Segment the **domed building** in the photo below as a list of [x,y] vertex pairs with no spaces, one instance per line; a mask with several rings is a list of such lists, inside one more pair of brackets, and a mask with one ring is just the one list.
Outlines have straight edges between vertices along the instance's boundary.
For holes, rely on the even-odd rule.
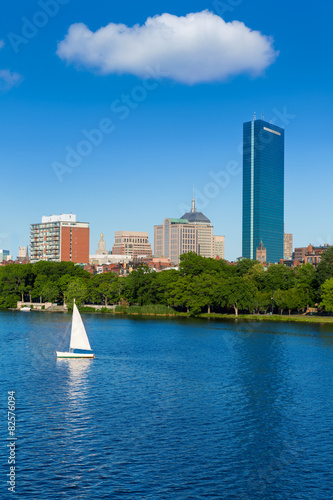
[[181,218],[181,219],[185,219],[189,221],[189,223],[202,224],[207,224],[211,225],[211,221],[201,212],[197,212],[195,206],[195,200],[193,197],[192,202],[191,211],[184,214]]
[[214,253],[213,236],[213,227],[210,220],[201,212],[197,212],[195,206],[195,200],[193,196],[191,208],[191,211],[184,214],[180,219],[188,220],[189,224],[192,224],[196,226],[197,238],[197,248],[196,253],[204,257],[212,258]]
[[224,259],[224,236],[213,236],[213,227],[210,220],[201,212],[197,212],[195,206],[195,200],[193,196],[191,208],[191,211],[184,214],[180,219],[166,218],[162,225],[154,226],[154,255],[158,257],[163,257],[170,258],[172,263],[178,264],[180,255],[190,252],[194,252],[204,257],[218,257]]

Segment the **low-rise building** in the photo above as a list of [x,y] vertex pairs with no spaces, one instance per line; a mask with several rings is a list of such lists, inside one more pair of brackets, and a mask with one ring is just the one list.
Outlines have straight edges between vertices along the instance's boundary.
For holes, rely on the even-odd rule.
[[113,247],[112,254],[121,255],[130,255],[133,259],[139,255],[148,257],[152,255],[151,245],[148,238],[148,232],[126,231],[115,231],[115,238]]
[[104,254],[106,255],[99,254],[89,255],[89,263],[92,265],[105,265],[123,263],[128,263],[133,260],[132,256],[128,255],[124,255]]
[[293,256],[294,260],[295,260],[301,263],[310,263],[316,267],[320,261],[322,253],[330,247],[327,243],[323,246],[314,246],[310,244],[308,247],[301,247],[295,248]]
[[171,262],[169,258],[159,257],[153,257],[149,258],[143,258],[142,260],[142,264],[143,264],[150,268],[158,271],[163,270],[170,267]]

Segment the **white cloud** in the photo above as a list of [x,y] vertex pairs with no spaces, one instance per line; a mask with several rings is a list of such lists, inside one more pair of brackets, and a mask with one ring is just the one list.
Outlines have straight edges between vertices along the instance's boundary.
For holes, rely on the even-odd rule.
[[273,40],[257,31],[253,31],[241,22],[235,21],[228,23],[218,16],[206,10],[202,12],[189,14],[185,17],[179,17],[165,13],[148,19],[143,26],[137,25],[130,27],[123,24],[111,23],[93,32],[85,25],[81,23],[71,25],[65,38],[58,45],[57,54],[61,59],[103,74],[133,74],[143,78],[147,73],[147,67],[159,66],[173,80],[187,84],[191,84],[224,80],[231,76],[244,73],[256,76],[260,74],[274,61],[278,54],[273,48]]
[[22,80],[22,76],[17,73],[9,71],[11,70],[5,69],[0,69],[0,91],[7,91],[11,89],[11,88],[20,84]]
[[[20,84],[22,80],[22,76],[17,73],[9,71],[11,70],[5,69],[0,69],[0,91],[7,91],[11,89],[11,88]],[[4,47],[4,41],[0,39],[0,49]]]

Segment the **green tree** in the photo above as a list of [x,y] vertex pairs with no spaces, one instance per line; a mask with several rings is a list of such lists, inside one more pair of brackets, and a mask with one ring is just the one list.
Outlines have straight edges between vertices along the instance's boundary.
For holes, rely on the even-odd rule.
[[240,260],[237,264],[235,268],[235,275],[238,276],[243,276],[250,272],[251,269],[258,264],[258,262],[254,260],[250,259],[245,259],[245,258]]
[[286,290],[284,293],[284,297],[285,305],[288,310],[290,315],[292,310],[298,309],[300,306],[300,298],[298,290],[295,288],[291,288],[293,289]]
[[243,274],[244,278],[248,278],[249,279],[259,288],[261,283],[262,283],[265,271],[264,268],[263,264],[256,262],[255,262],[253,266],[251,266],[245,274]]
[[65,293],[65,302],[68,307],[72,309],[74,298],[78,307],[83,304],[84,304],[87,299],[88,295],[88,290],[85,279],[79,278],[73,278],[68,285],[67,289]]
[[296,274],[296,287],[299,292],[301,298],[302,306],[307,308],[314,305],[315,299],[315,282],[316,270],[309,262],[297,267],[295,272]]
[[285,295],[285,291],[278,289],[279,290],[275,290],[273,296],[274,305],[279,309],[280,313],[280,315],[282,315],[287,306],[286,307]]
[[145,266],[143,266],[134,271],[127,277],[123,283],[122,292],[123,297],[130,303],[136,303],[140,305],[148,304],[152,304],[156,303],[156,297],[154,296],[152,283],[156,278],[156,273]]
[[187,305],[192,315],[199,315],[205,307],[209,315],[211,311],[211,306],[215,304],[215,300],[218,283],[216,276],[205,273],[203,273],[198,276],[194,276],[188,283],[188,294]]
[[43,300],[43,290],[47,290],[47,286],[51,283],[51,281],[47,275],[41,274],[37,274],[32,291],[31,293],[33,298],[35,298],[35,299],[39,297],[39,301],[42,302]]
[[168,305],[168,286],[176,282],[180,278],[180,273],[176,270],[172,269],[170,270],[164,270],[160,272],[155,273],[155,279],[151,282],[152,292],[157,303],[159,304]]
[[41,293],[42,297],[48,302],[56,302],[58,298],[59,294],[59,288],[56,283],[55,283],[51,281],[47,281],[43,287],[42,286]]
[[202,273],[206,273],[213,274],[217,273],[226,276],[230,276],[233,272],[232,266],[228,265],[223,259],[218,260],[211,258],[206,258],[199,255],[193,252],[189,252],[180,256],[179,270],[180,275],[185,276],[196,276]]
[[238,276],[234,276],[223,281],[217,286],[216,295],[217,304],[218,303],[223,306],[233,307],[236,317],[238,316],[239,310],[250,310],[254,308],[255,304],[255,298],[257,291],[256,286],[248,279]]
[[71,275],[66,273],[67,274],[62,275],[57,281],[57,283],[59,291],[59,301],[63,302],[65,301],[64,296],[70,282],[73,279]]
[[98,304],[102,302],[106,305],[108,305],[108,301],[113,301],[114,297],[114,288],[112,288],[112,284],[119,279],[115,273],[102,273],[91,277],[88,283],[89,285],[89,297],[92,302]]
[[0,268],[0,290],[5,296],[12,295],[16,297],[16,300],[20,300],[24,301],[24,295],[29,292],[30,287],[33,282],[35,277],[31,264],[10,264]]
[[293,287],[295,283],[295,273],[293,269],[289,268],[282,264],[275,264],[268,267],[266,273],[265,271],[260,279],[260,288],[268,291],[273,289],[274,290],[287,290]]
[[271,304],[271,293],[267,291],[258,291],[255,296],[254,299],[254,306],[256,311],[258,312],[260,311],[266,314]]
[[190,311],[191,299],[190,285],[191,281],[191,277],[185,276],[180,276],[178,280],[170,283],[167,286],[167,290],[168,304],[175,307],[186,307],[188,313]]
[[329,279],[325,281],[322,285],[321,290],[322,290],[322,294],[320,306],[325,308],[326,311],[332,312],[333,310],[333,278],[329,278]]
[[315,278],[318,289],[329,279],[333,277],[333,246],[331,246],[321,254],[321,261],[318,263],[315,274]]
[[121,299],[122,295],[122,286],[125,279],[126,278],[118,277],[111,283],[110,288],[110,301],[113,303],[119,303]]

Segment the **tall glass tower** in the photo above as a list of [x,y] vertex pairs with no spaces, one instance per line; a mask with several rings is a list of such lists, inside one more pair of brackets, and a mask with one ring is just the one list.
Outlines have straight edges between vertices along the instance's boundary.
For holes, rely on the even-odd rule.
[[261,242],[267,251],[267,262],[276,263],[284,256],[284,245],[284,129],[260,119],[243,123],[243,225],[242,254],[244,258],[256,259],[256,251]]

